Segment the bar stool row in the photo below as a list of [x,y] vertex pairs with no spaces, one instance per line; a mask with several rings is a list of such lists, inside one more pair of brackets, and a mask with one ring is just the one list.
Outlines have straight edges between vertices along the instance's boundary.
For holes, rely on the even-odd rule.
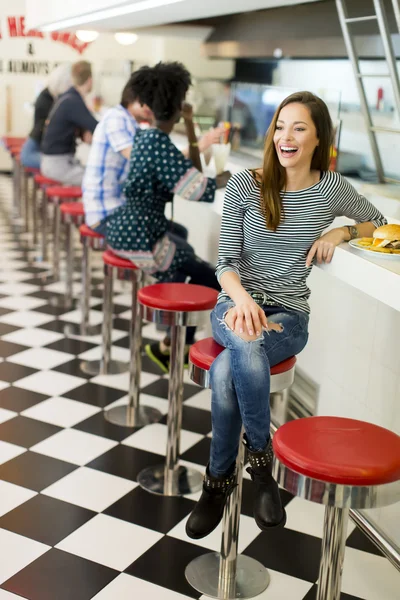
[[[339,600],[349,510],[385,506],[400,500],[400,437],[382,428],[359,421],[329,417],[313,417],[284,424],[274,435],[275,473],[278,482],[293,495],[326,505],[317,600]],[[139,400],[141,363],[140,356],[142,319],[171,327],[171,361],[168,400],[168,438],[165,464],[143,470],[138,477],[139,484],[149,492],[171,496],[185,494],[200,490],[202,478],[200,473],[179,464],[179,446],[182,417],[183,369],[186,327],[202,325],[205,315],[215,306],[216,292],[207,288],[185,284],[157,284],[143,287],[143,274],[132,263],[106,251],[103,255],[105,281],[103,298],[102,361],[81,365],[91,374],[121,372],[120,368],[130,368],[129,404],[105,412],[105,418],[121,426],[140,427],[158,420],[162,415],[151,407],[141,406]],[[244,456],[244,446],[240,445],[236,472],[237,484],[226,505],[223,521],[221,552],[203,555],[187,566],[186,578],[197,591],[214,598],[253,598],[269,586],[269,575],[264,566],[248,557],[237,555]],[[70,334],[90,335],[89,311],[90,289],[90,250],[104,250],[104,238],[85,226],[82,203],[61,201],[81,198],[79,189],[61,188],[37,173],[33,173],[35,184],[48,201],[54,202],[54,231],[53,276],[59,277],[59,259],[60,223],[66,227],[67,253],[67,272],[64,305],[71,306],[73,294],[73,226],[79,226],[83,244],[82,279],[84,286],[81,323],[76,330],[70,329]],[[132,314],[130,334],[130,364],[122,366],[111,360],[113,281],[115,277],[132,282]],[[209,387],[209,370],[213,361],[223,349],[210,338],[196,343],[190,350],[191,379],[203,387]],[[296,358],[292,358],[271,368],[271,392],[284,391],[293,381]],[[16,148],[11,152],[17,163],[19,154]],[[43,255],[46,242],[42,240]],[[18,191],[18,180],[13,187]],[[34,226],[38,222],[33,215]]]

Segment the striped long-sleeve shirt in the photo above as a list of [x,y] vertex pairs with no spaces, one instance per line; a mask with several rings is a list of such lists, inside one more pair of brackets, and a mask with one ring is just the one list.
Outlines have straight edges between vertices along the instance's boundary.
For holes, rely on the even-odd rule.
[[[318,183],[306,189],[282,193],[283,219],[275,232],[266,228],[265,218],[260,210],[260,187],[248,169],[233,176],[228,183],[225,196],[219,250],[219,256],[216,273],[220,282],[224,272],[231,271],[237,273],[244,288],[248,291],[262,291],[279,306],[309,312],[308,298],[311,294],[306,282],[311,269],[306,267],[306,259],[308,252],[313,244],[337,216],[345,216],[352,219],[357,223],[372,222],[377,227],[386,223],[384,216],[344,178],[337,172],[328,171],[323,173]],[[219,300],[225,300],[229,297],[223,289],[219,296]]]

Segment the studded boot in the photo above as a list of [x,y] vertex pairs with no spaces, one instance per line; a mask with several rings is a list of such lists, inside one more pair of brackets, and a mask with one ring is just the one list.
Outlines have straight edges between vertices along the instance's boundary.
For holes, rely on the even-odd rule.
[[263,451],[258,452],[250,451],[247,438],[244,434],[243,441],[248,451],[248,458],[250,465],[246,470],[250,475],[256,487],[253,509],[254,518],[259,528],[263,530],[267,530],[274,527],[283,527],[286,522],[286,514],[285,510],[282,506],[278,485],[272,476],[273,452],[271,439]]
[[202,494],[191,514],[186,525],[186,532],[189,537],[193,539],[200,539],[210,534],[219,524],[222,518],[226,500],[233,490],[235,486],[235,471],[229,476],[218,478],[211,476],[207,467],[206,473],[204,477]]

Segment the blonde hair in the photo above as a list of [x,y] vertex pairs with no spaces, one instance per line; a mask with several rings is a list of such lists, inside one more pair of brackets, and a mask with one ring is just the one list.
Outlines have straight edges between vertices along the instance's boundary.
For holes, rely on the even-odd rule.
[[84,61],[78,61],[72,65],[72,70],[71,72],[73,85],[78,86],[78,87],[84,85],[92,75],[91,63]]
[[71,73],[71,63],[63,63],[54,68],[50,74],[48,80],[47,87],[53,97],[56,98],[65,92],[70,88],[72,84]]

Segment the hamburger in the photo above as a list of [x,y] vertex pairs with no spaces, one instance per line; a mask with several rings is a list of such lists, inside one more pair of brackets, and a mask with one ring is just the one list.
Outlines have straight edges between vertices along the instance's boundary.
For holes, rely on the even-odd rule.
[[400,253],[400,225],[396,224],[387,224],[376,229],[373,234],[372,250],[383,251],[389,251],[392,253]]

